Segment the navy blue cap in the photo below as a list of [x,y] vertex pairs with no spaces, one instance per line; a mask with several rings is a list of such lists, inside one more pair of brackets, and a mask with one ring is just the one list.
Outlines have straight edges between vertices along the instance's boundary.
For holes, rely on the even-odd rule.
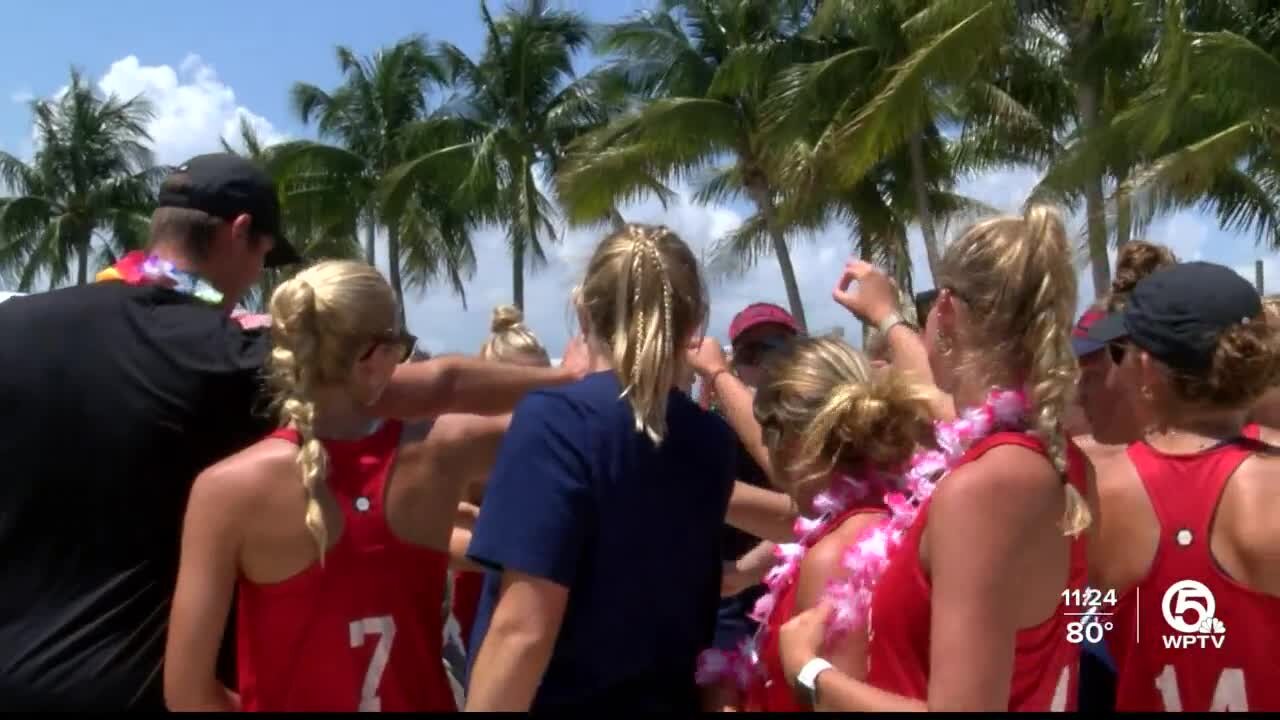
[[1073,329],[1071,341],[1074,353],[1077,358],[1082,358],[1104,349],[1107,344],[1090,338],[1089,332],[1093,325],[1106,316],[1105,311],[1099,308],[1091,308],[1083,313]]
[[214,153],[194,157],[175,169],[162,184],[158,198],[158,207],[177,207],[198,210],[229,221],[242,214],[248,214],[256,231],[273,235],[274,242],[265,259],[265,267],[276,267],[300,262],[302,258],[285,237],[281,221],[281,210],[275,183],[265,171],[249,160],[232,153]]
[[1088,338],[1104,344],[1125,339],[1170,367],[1181,371],[1202,372],[1210,368],[1222,332],[1236,325],[1259,318],[1262,311],[1261,299],[1254,286],[1230,268],[1209,262],[1186,262],[1160,269],[1138,282],[1134,288],[1123,311],[1111,314],[1095,323],[1088,333]]

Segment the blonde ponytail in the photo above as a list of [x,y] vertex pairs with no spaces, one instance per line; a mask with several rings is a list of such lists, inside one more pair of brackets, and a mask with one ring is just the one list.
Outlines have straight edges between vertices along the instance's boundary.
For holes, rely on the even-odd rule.
[[[1023,337],[1025,357],[1032,359],[1027,381],[1029,399],[1035,413],[1033,424],[1036,435],[1044,442],[1056,469],[1065,478],[1068,472],[1066,437],[1062,424],[1076,387],[1078,364],[1068,336],[1076,301],[1076,278],[1072,266],[1061,259],[1069,257],[1070,247],[1062,216],[1049,206],[1033,206],[1027,210],[1027,272],[1040,279],[1030,312],[1031,325]],[[1084,499],[1070,482],[1064,482],[1066,505],[1063,521],[1064,532],[1073,536],[1083,532],[1091,522],[1091,514]]]
[[686,245],[666,227],[631,224],[607,237],[596,250],[578,296],[593,333],[610,346],[612,363],[634,415],[636,431],[646,434],[656,445],[661,443],[666,433],[667,401],[683,360],[684,344],[697,330],[705,314],[705,294],[695,257]]
[[1065,433],[1062,423],[1072,400],[1079,368],[1069,341],[1077,296],[1076,278],[1071,261],[1071,248],[1061,214],[1051,206],[1033,205],[1022,217],[1002,216],[977,222],[946,250],[938,282],[968,304],[972,320],[963,339],[965,372],[1005,373],[999,377],[986,378],[994,383],[1025,383],[1032,408],[1032,431],[1045,445],[1056,470],[1063,476],[1066,505],[1063,522],[1065,532],[1074,536],[1086,529],[1091,521],[1089,510],[1078,490],[1067,481],[1068,465]]

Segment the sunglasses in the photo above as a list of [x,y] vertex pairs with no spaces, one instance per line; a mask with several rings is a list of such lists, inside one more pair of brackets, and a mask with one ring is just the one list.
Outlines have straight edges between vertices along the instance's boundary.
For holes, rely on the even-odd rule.
[[767,355],[786,346],[787,342],[786,338],[771,338],[745,343],[733,349],[733,360],[735,364],[752,366],[760,364]]
[[1122,364],[1128,349],[1128,343],[1120,342],[1113,342],[1106,345],[1111,360],[1114,365],[1118,365]]
[[374,337],[370,346],[360,357],[361,361],[369,359],[378,348],[387,345],[400,345],[402,352],[399,362],[406,362],[411,359],[416,348],[417,337],[403,329],[393,331],[388,331]]

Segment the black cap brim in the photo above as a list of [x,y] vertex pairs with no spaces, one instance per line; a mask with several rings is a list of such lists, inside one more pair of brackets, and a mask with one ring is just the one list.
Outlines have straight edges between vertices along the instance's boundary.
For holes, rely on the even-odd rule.
[[1089,329],[1087,335],[1089,339],[1099,343],[1106,344],[1128,337],[1130,333],[1125,324],[1123,315],[1119,313],[1113,313],[1094,323]]
[[268,252],[264,260],[264,266],[268,268],[276,268],[296,264],[302,262],[303,258],[281,233],[274,236],[273,248]]

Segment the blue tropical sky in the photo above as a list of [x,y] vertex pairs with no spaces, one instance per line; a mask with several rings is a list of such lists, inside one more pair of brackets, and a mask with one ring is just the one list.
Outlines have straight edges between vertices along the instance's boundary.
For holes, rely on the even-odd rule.
[[[179,8],[141,0],[118,0],[112,3],[26,3],[20,20],[0,25],[0,149],[25,157],[31,153],[30,99],[54,94],[65,85],[73,64],[106,91],[128,96],[144,92],[154,103],[158,114],[150,129],[159,161],[177,163],[191,155],[217,149],[219,136],[234,137],[241,116],[247,117],[268,140],[313,136],[289,111],[287,92],[293,82],[303,80],[328,88],[339,81],[332,48],[341,43],[367,54],[412,32],[452,42],[469,53],[478,53],[483,39],[477,0],[361,0],[275,0],[185,4]],[[489,228],[475,237],[479,268],[468,286],[467,307],[442,288],[410,293],[409,323],[433,352],[474,351],[485,338],[491,307],[510,300],[510,269],[500,228]],[[548,250],[549,264],[531,273],[526,286],[527,320],[556,356],[565,343],[571,326],[566,292],[577,279],[600,231],[567,229]],[[1252,280],[1254,260],[1264,259],[1268,286],[1280,285],[1280,256],[1257,247],[1253,238],[1220,231],[1214,219],[1197,212],[1185,212],[1159,220],[1146,231],[1147,238],[1169,244],[1183,259],[1205,259],[1230,265]],[[842,327],[856,344],[858,324],[830,301],[830,290],[851,247],[845,228],[832,227],[812,238],[796,238],[793,256],[812,330]],[[650,201],[622,210],[629,220],[668,223],[698,250],[738,224],[751,210],[745,203],[700,208],[685,201],[665,209]],[[714,281],[711,332],[723,337],[733,313],[751,301],[768,300],[786,304],[775,261],[767,258],[743,277]],[[1033,171],[1015,170],[966,179],[959,189],[1003,210],[1016,211],[1037,179]],[[606,23],[650,6],[645,0],[560,0],[556,5]],[[918,289],[930,286],[918,232],[912,232]],[[1081,274],[1081,300],[1093,296],[1086,271]],[[589,68],[593,59],[583,57],[581,69]],[[1082,232],[1081,222],[1075,217],[1072,230]],[[496,15],[503,3],[490,1]]]

